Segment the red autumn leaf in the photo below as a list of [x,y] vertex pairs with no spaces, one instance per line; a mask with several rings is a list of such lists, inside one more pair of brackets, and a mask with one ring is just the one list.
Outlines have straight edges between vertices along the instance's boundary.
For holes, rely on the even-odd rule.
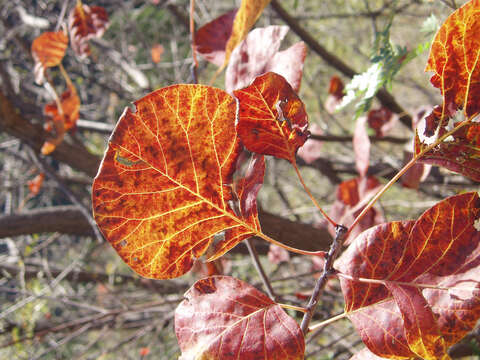
[[367,115],[368,123],[369,127],[375,130],[377,137],[381,137],[385,136],[388,131],[395,125],[395,121],[399,118],[392,113],[388,108],[382,106],[381,108],[375,109],[370,110]]
[[239,101],[239,108],[237,128],[238,133],[246,148],[250,151],[286,159],[295,164],[295,156],[299,147],[303,145],[308,137],[308,117],[303,104],[286,80],[280,75],[270,72],[256,78],[254,82],[246,88],[233,92]]
[[225,48],[232,32],[232,28],[236,13],[237,13],[238,9],[234,9],[206,24],[196,31],[194,49],[208,61],[218,66],[222,66],[225,61]]
[[31,48],[32,55],[35,62],[34,69],[35,79],[36,83],[40,84],[43,83],[45,69],[51,67],[58,66],[61,62],[65,54],[68,44],[68,38],[62,30],[57,32],[46,32],[42,34],[33,41]]
[[443,96],[443,109],[442,114],[446,114],[446,108],[452,106],[456,109],[463,109],[464,113],[467,118],[473,117],[480,112],[480,68],[477,67],[480,50],[480,41],[478,35],[480,31],[480,0],[471,0],[451,14],[440,28],[434,38],[425,71],[434,71],[431,82],[435,87],[439,88]]
[[271,0],[242,0],[240,7],[237,12],[232,26],[231,34],[225,46],[225,57],[224,62],[221,67],[225,67],[227,65],[233,51],[241,41],[245,38],[252,27],[260,16],[263,10]]
[[[343,224],[347,227],[351,225],[356,217],[363,209],[368,201],[380,188],[381,184],[376,178],[372,176],[350,179],[339,184],[336,193],[336,199],[331,208],[329,216],[339,223]],[[383,213],[373,206],[365,215],[355,227],[351,231],[344,244],[349,243],[365,230],[384,221]],[[336,234],[333,226],[329,226],[329,230],[332,235]]]
[[32,196],[36,196],[39,192],[43,183],[45,176],[45,174],[43,173],[39,173],[35,178],[27,182],[28,186],[28,187]]
[[365,177],[367,173],[369,165],[370,151],[371,143],[367,132],[366,127],[367,118],[362,116],[357,119],[354,133],[353,138],[353,146],[355,157],[355,162],[356,168],[361,177]]
[[182,353],[182,359],[277,359],[303,359],[305,347],[303,335],[297,323],[283,311],[281,307],[255,288],[248,284],[235,278],[224,276],[215,276],[197,281],[184,295],[185,300],[177,307],[175,314],[175,330]]
[[[480,181],[480,124],[475,122],[470,123],[461,122],[454,125],[462,127],[438,145],[424,154],[418,161],[428,164],[435,165],[444,167],[452,171],[459,173],[476,181]],[[425,146],[421,141],[418,132],[415,138],[415,151],[418,155]],[[438,136],[444,135],[447,130],[446,126],[439,129]]]
[[87,57],[90,53],[90,48],[88,42],[91,38],[100,37],[102,36],[108,26],[108,15],[104,8],[99,6],[90,6],[82,4],[82,2],[77,0],[76,7],[70,12],[68,24],[72,49],[78,57]]
[[345,309],[369,349],[378,356],[394,358],[405,357],[444,358],[447,347],[457,342],[474,327],[480,315],[480,233],[478,225],[480,221],[480,200],[477,193],[471,192],[445,199],[422,214],[417,221],[395,222],[379,225],[364,232],[352,243],[335,265],[337,270],[354,278],[366,278],[386,281],[386,285],[355,281],[340,277],[346,304]]
[[117,124],[93,186],[93,206],[95,219],[106,238],[130,267],[142,276],[157,278],[171,278],[180,276],[191,268],[195,259],[201,256],[211,244],[216,233],[225,232],[224,238],[216,245],[224,252],[248,236],[260,233],[256,209],[251,208],[245,218],[235,212],[231,205],[236,199],[232,186],[232,177],[241,147],[235,128],[236,103],[233,97],[220,89],[199,85],[175,85],[160,89],[135,102],[136,113],[127,108]]
[[263,28],[258,28],[251,31],[241,43],[232,53],[229,63],[226,70],[226,90],[229,92],[248,86],[256,77],[270,71],[274,72],[283,76],[290,84],[295,91],[298,92],[300,85],[304,60],[306,55],[306,48],[303,43],[299,43],[284,51],[279,52],[280,45],[288,30],[288,26],[271,26]]
[[337,106],[341,103],[344,96],[345,95],[344,90],[344,85],[342,81],[338,76],[335,75],[331,77],[329,85],[328,95],[326,100],[324,106],[328,113],[333,114],[336,110]]
[[155,44],[157,45],[152,46],[151,51],[151,56],[152,62],[157,63],[159,63],[161,60],[162,55],[164,51],[164,47],[160,44]]

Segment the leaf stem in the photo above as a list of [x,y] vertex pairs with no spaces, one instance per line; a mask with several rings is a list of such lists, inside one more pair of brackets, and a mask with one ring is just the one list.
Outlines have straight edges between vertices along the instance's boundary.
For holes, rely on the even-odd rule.
[[323,257],[327,255],[325,251],[308,251],[294,248],[284,244],[276,240],[261,232],[255,232],[254,235],[261,238],[266,241],[283,248],[291,252],[303,255],[315,256],[319,256]]
[[344,318],[348,315],[345,312],[340,314],[323,321],[319,323],[315,324],[308,328],[308,332],[310,333],[315,331],[316,330],[329,324]]
[[326,212],[322,209],[305,183],[297,165],[295,158],[293,158],[292,162],[291,162],[300,181],[304,189],[308,195],[315,206],[328,222],[335,227],[339,225],[329,217]]
[[322,273],[318,279],[311,297],[307,306],[307,312],[305,313],[301,323],[302,332],[305,334],[309,331],[309,325],[314,313],[321,294],[330,276],[334,270],[333,268],[333,264],[343,246],[343,242],[346,237],[347,231],[348,229],[342,225],[336,225],[336,234],[334,240],[331,245],[325,261]]
[[197,84],[198,82],[198,78],[197,69],[199,65],[198,64],[198,60],[196,55],[195,46],[195,27],[194,18],[195,4],[195,0],[190,0],[189,26],[191,38],[191,45],[193,61],[191,68],[191,72],[193,83]]
[[274,301],[276,301],[276,295],[267,275],[266,274],[262,266],[257,252],[251,238],[248,238],[245,242],[253,263],[260,277],[269,297]]
[[410,161],[406,164],[402,168],[379,192],[374,196],[360,213],[355,219],[348,231],[347,236],[363,217],[383,194],[410,168],[426,153],[444,141],[448,137],[469,123],[471,119],[468,119],[458,125],[451,130],[447,132],[434,142],[423,149],[417,154],[415,154]]
[[307,312],[307,309],[305,308],[292,305],[280,303],[277,303],[277,305],[278,305],[285,309],[288,309],[305,313]]

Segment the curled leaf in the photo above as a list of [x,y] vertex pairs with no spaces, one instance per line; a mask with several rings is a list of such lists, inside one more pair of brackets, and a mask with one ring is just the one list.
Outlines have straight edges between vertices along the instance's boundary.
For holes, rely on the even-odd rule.
[[35,62],[34,68],[35,80],[38,85],[44,82],[44,73],[46,68],[57,66],[60,64],[65,54],[68,44],[68,38],[62,30],[57,32],[47,32],[43,33],[33,41],[31,48],[32,55]]
[[182,353],[181,359],[185,360],[196,359],[264,359],[268,360],[279,359],[291,360],[298,359],[303,359],[305,347],[303,335],[297,323],[283,311],[281,307],[255,288],[248,284],[235,278],[224,276],[213,276],[196,282],[184,295],[185,300],[177,307],[175,314],[175,330]]
[[81,1],[77,1],[75,8],[70,12],[68,24],[72,49],[78,57],[87,57],[90,53],[90,48],[88,42],[91,38],[102,36],[108,26],[108,15],[104,8],[99,6],[92,6],[84,5]]
[[239,99],[239,109],[237,129],[239,136],[247,149],[254,152],[286,159],[294,164],[296,153],[299,147],[303,145],[309,136],[308,128],[308,117],[304,105],[288,83],[281,75],[270,72],[256,78],[251,85],[241,90],[234,91],[234,95]]

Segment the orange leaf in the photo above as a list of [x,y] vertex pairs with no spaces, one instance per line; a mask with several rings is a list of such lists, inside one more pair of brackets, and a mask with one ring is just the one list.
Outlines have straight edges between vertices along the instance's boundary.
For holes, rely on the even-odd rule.
[[385,284],[363,282],[340,278],[346,304],[346,311],[369,349],[378,356],[391,358],[408,357],[419,357],[435,359],[447,358],[446,348],[457,342],[474,327],[480,316],[480,237],[479,224],[480,214],[480,199],[477,193],[473,192],[447,198],[426,211],[417,221],[395,222],[379,225],[364,232],[352,243],[335,265],[340,272],[355,278],[383,280]]
[[30,192],[30,193],[32,196],[36,196],[39,192],[43,183],[45,176],[45,174],[43,173],[39,173],[35,178],[29,181],[28,180],[28,185]]
[[271,155],[288,160],[295,164],[295,156],[298,148],[304,144],[308,137],[308,117],[304,105],[288,83],[282,76],[270,72],[256,78],[251,85],[241,90],[234,91],[234,95],[239,99],[239,114],[237,130],[242,141],[248,150],[262,154]]
[[62,30],[57,32],[46,32],[42,34],[33,41],[31,48],[32,55],[35,61],[34,70],[36,83],[41,84],[44,79],[44,73],[46,68],[53,67],[60,64],[65,54],[68,44],[68,38]]
[[81,57],[85,57],[90,54],[90,50],[88,40],[95,37],[101,37],[108,26],[108,15],[103,7],[83,5],[81,1],[77,1],[76,7],[70,12],[68,24],[72,49],[73,49],[77,56]]
[[220,89],[198,85],[175,85],[158,90],[135,102],[137,110],[134,114],[128,107],[121,117],[113,133],[98,174],[93,185],[93,206],[95,219],[106,238],[130,267],[142,276],[157,278],[171,278],[180,276],[191,268],[195,259],[201,256],[212,242],[215,234],[224,231],[224,238],[218,245],[222,250],[231,248],[246,237],[260,232],[256,210],[246,217],[236,214],[233,207],[236,199],[232,186],[232,178],[241,146],[235,130],[236,103],[233,97]]
[[260,16],[263,10],[271,0],[242,0],[240,7],[237,12],[232,26],[232,31],[225,48],[225,57],[224,62],[221,68],[224,68],[228,63],[231,55],[236,46],[245,38],[252,27]]
[[161,60],[162,55],[164,51],[164,47],[160,44],[155,44],[157,45],[152,46],[151,51],[151,56],[152,62],[157,63],[159,63]]
[[233,23],[238,9],[234,9],[226,13],[201,27],[195,34],[195,40],[194,49],[208,61],[218,66],[222,66],[225,61],[225,48],[229,38],[231,37]]
[[60,101],[62,109],[60,112],[57,105],[55,101],[49,103],[45,105],[44,110],[47,119],[47,123],[53,123],[55,128],[59,127],[54,125],[59,122],[63,122],[63,127],[65,131],[67,131],[75,127],[77,121],[79,117],[80,101],[75,87],[71,84],[69,84],[68,89],[61,94]]
[[466,117],[471,118],[480,112],[480,69],[477,65],[480,55],[480,39],[477,35],[480,31],[480,0],[471,0],[450,15],[438,31],[433,42],[425,71],[434,71],[431,82],[435,87],[439,88],[443,96],[443,114],[447,113],[446,108],[452,105],[458,109],[463,109]]
[[235,278],[224,276],[215,276],[197,281],[184,295],[185,300],[177,307],[175,314],[175,330],[182,353],[182,359],[256,359],[283,359],[288,360],[303,359],[305,347],[303,335],[297,323],[283,311],[281,307],[255,288],[248,284]]

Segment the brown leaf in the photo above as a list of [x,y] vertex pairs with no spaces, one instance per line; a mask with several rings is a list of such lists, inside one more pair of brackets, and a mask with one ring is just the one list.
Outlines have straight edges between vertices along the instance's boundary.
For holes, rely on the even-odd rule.
[[232,190],[232,180],[241,146],[235,130],[236,101],[223,90],[201,85],[175,85],[160,89],[135,102],[137,112],[126,109],[116,126],[98,174],[92,187],[94,216],[106,238],[129,266],[142,276],[157,278],[171,278],[180,276],[191,268],[195,259],[201,256],[211,244],[215,234],[225,232],[217,247],[223,251],[232,247],[245,238],[260,232],[256,209],[250,208],[246,218],[239,215],[232,207],[237,200]]
[[34,68],[35,80],[37,84],[42,84],[44,80],[44,73],[46,68],[57,66],[60,64],[65,54],[68,44],[68,38],[62,30],[57,32],[46,32],[42,34],[33,41],[31,48],[32,55],[35,62]]
[[333,114],[336,110],[337,106],[341,103],[344,96],[345,95],[344,90],[344,85],[342,81],[337,75],[333,75],[330,80],[327,99],[325,101],[324,106],[326,110],[329,114]]
[[216,359],[220,360],[233,359],[283,359],[287,360],[303,359],[305,347],[303,335],[297,323],[283,311],[281,307],[266,296],[247,283],[227,276],[214,276],[196,282],[184,295],[185,300],[177,307],[175,314],[175,330],[182,353],[181,359]]
[[68,23],[71,45],[76,55],[82,58],[87,57],[90,53],[89,40],[96,37],[98,38],[102,36],[108,26],[108,15],[104,8],[99,6],[92,6],[84,5],[81,1],[77,1],[76,7],[70,12]]

